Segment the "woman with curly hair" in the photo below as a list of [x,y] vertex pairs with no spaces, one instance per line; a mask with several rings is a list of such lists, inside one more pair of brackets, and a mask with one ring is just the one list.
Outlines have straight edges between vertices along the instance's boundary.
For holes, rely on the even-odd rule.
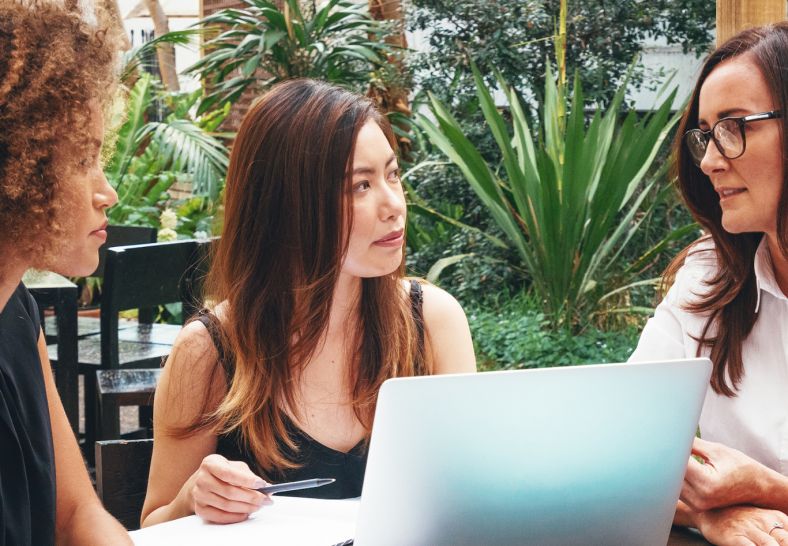
[[104,176],[99,159],[103,133],[102,109],[113,83],[114,55],[106,33],[83,21],[75,6],[37,3],[33,5],[4,1],[0,5],[0,234],[0,434],[0,545],[95,544],[131,544],[127,533],[102,507],[93,489],[55,387],[36,305],[20,280],[25,270],[31,267],[53,270],[65,275],[88,275],[96,268],[97,252],[106,237],[106,209],[118,199]]
[[675,523],[696,527],[714,544],[788,544],[788,368],[788,148],[788,21],[744,31],[723,44],[707,58],[681,123],[675,145],[679,187],[691,212],[707,234],[682,252],[671,265],[666,276],[674,283],[646,326],[631,361],[707,356],[713,361],[713,371],[700,419],[700,435],[693,447],[694,458],[689,461]]
[[366,463],[367,446],[380,385],[390,377],[475,371],[475,359],[468,325],[462,308],[451,296],[434,286],[403,278],[406,207],[392,127],[369,100],[324,82],[297,79],[275,86],[248,111],[234,143],[227,178],[224,227],[208,280],[210,302],[217,304],[183,329],[168,360],[157,389],[154,410],[154,449],[143,520],[143,526],[195,513],[208,521],[226,523],[241,521],[270,500],[256,489],[271,481],[280,482],[314,478],[335,478],[334,484],[290,494],[328,498],[359,497]]

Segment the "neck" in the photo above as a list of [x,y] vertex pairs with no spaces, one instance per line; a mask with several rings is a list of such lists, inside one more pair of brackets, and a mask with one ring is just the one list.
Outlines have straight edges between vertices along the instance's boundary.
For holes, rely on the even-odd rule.
[[360,300],[361,288],[361,278],[340,273],[339,278],[335,287],[330,313],[328,329],[329,332],[349,332],[349,322],[355,319]]
[[16,263],[12,258],[10,267],[7,265],[4,269],[0,270],[0,312],[4,309],[11,296],[16,289],[27,267],[26,265]]
[[788,258],[783,253],[776,235],[768,232],[765,236],[766,237],[774,273],[775,279],[783,294],[788,295]]

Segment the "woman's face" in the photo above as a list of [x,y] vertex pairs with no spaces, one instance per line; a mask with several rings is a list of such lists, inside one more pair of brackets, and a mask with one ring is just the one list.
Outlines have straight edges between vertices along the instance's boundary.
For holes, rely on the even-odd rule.
[[[730,233],[759,232],[776,235],[777,209],[783,182],[782,152],[783,148],[779,121],[767,120],[745,124],[746,147],[743,155],[735,159],[728,159],[721,155],[714,143],[710,141],[700,165],[701,169],[709,178],[720,199],[723,228]],[[723,117],[742,116],[771,111],[776,108],[763,75],[748,55],[744,54],[721,63],[709,74],[700,91],[698,127],[703,130],[710,130],[715,122]]]
[[384,133],[375,121],[369,119],[359,131],[353,156],[352,191],[353,224],[347,250],[342,267],[342,273],[363,278],[383,276],[396,270],[401,264],[405,239],[406,205],[396,156]]
[[62,195],[57,213],[59,223],[62,227],[62,239],[55,242],[53,255],[47,268],[67,276],[83,276],[90,275],[98,265],[98,248],[106,241],[106,209],[117,202],[117,194],[107,181],[101,165],[100,154],[104,130],[102,113],[97,106],[92,106],[89,124],[90,145],[85,148],[77,146],[66,140],[55,153],[55,162],[60,168]]

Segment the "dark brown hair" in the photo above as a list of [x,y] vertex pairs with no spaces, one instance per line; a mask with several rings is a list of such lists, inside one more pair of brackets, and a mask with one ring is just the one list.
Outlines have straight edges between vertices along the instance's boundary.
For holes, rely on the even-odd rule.
[[[776,109],[784,113],[779,121],[781,132],[781,149],[775,151],[783,158],[783,182],[778,205],[777,232],[780,247],[784,255],[788,249],[788,217],[780,211],[788,211],[788,154],[785,137],[788,125],[788,22],[782,22],[743,31],[720,46],[705,61],[687,109],[680,123],[674,145],[678,182],[682,196],[693,216],[713,240],[718,270],[708,282],[709,291],[687,306],[687,311],[709,315],[698,342],[698,356],[705,346],[711,349],[710,357],[714,366],[710,384],[714,391],[732,397],[744,374],[742,355],[742,344],[751,331],[757,318],[756,314],[757,290],[754,268],[754,256],[764,234],[758,233],[728,233],[722,226],[722,214],[718,197],[709,179],[695,164],[683,141],[684,132],[698,126],[699,95],[704,82],[715,67],[726,60],[745,54],[762,73],[771,92]],[[668,267],[665,278],[672,279],[695,244],[683,250]]]
[[37,259],[50,251],[61,230],[59,209],[66,191],[60,176],[63,166],[55,164],[55,151],[67,141],[77,150],[89,150],[93,145],[89,134],[90,102],[105,104],[113,88],[114,49],[106,32],[85,22],[75,2],[68,2],[62,7],[53,2],[25,3],[4,1],[0,7],[0,230],[4,242],[11,242],[14,251]]
[[[282,452],[282,444],[296,450],[285,429],[285,407],[294,411],[298,375],[318,347],[327,329],[334,290],[348,244],[352,220],[351,165],[357,133],[368,120],[376,121],[395,150],[396,141],[388,123],[371,101],[335,86],[313,80],[299,79],[278,84],[247,112],[233,146],[227,178],[223,233],[211,265],[206,294],[212,302],[227,302],[220,315],[224,349],[235,361],[233,380],[219,408],[196,426],[216,426],[223,433],[238,429],[262,469],[294,467]],[[363,279],[357,313],[348,327],[348,352],[354,411],[369,433],[379,388],[387,378],[427,373],[407,295],[402,286],[403,265],[397,271],[383,277]]]

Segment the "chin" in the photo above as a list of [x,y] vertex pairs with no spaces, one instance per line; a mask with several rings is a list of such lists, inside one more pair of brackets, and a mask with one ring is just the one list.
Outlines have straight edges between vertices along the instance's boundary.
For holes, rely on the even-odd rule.
[[744,232],[749,231],[741,222],[737,222],[735,218],[726,218],[724,214],[721,221],[722,228],[727,232],[731,234],[739,234]]
[[50,269],[64,276],[71,277],[84,277],[89,276],[95,272],[99,261],[97,253],[96,255],[88,258],[87,257],[80,260],[69,260],[65,257],[60,260],[58,264],[52,266]]

